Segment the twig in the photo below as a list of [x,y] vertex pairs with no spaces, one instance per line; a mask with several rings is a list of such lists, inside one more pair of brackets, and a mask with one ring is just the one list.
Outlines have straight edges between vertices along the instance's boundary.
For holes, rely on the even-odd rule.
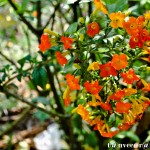
[[37,37],[40,37],[43,31],[43,29],[38,29],[34,28],[28,20],[26,20],[26,19],[23,15],[23,14],[19,12],[18,8],[16,6],[12,1],[13,0],[8,0],[9,3],[13,8],[20,18],[27,26],[36,36],[37,34]]
[[17,124],[30,112],[31,107],[29,107],[25,109],[17,120],[13,122],[10,126],[0,133],[0,138],[14,129]]
[[[7,85],[7,84],[17,77],[21,75],[25,72],[30,71],[32,68],[33,70],[33,66],[29,67],[29,68],[25,70],[21,70],[23,71],[19,73],[8,79],[9,80],[4,83],[3,82],[3,86]],[[49,59],[45,61],[40,63],[37,67],[39,67],[43,65],[45,65],[49,62],[51,61]]]
[[47,71],[49,82],[51,86],[52,91],[54,95],[56,102],[56,103],[58,107],[56,108],[59,113],[64,114],[64,110],[62,105],[60,101],[60,98],[57,92],[57,90],[54,83],[54,78],[53,74],[52,74],[50,69],[49,66],[45,66],[45,67]]
[[13,65],[18,69],[18,67],[14,61],[10,59],[0,51],[0,55],[3,57],[9,62]]
[[31,51],[30,48],[31,50],[31,46],[30,37],[28,31],[26,30],[22,27],[24,32],[26,36],[28,48],[27,48],[30,55],[31,55]]
[[[40,133],[47,128],[48,124],[49,123],[42,123],[44,124],[37,125],[32,127],[32,129],[28,129],[20,131],[19,131],[16,133],[12,135],[11,144],[15,145],[16,144],[20,141],[21,141],[27,138],[29,139],[30,138],[32,139],[34,137],[39,133]],[[8,145],[6,139],[2,140],[0,140],[0,150],[1,148],[6,149],[6,148]]]
[[32,67],[29,68],[20,73],[15,75],[7,80],[3,85],[4,87],[6,85],[14,79],[23,74],[23,72],[24,72],[28,71],[32,69]]
[[54,116],[55,118],[55,116],[59,117],[64,118],[68,117],[68,115],[60,114],[53,112],[47,110],[41,107],[40,107],[33,103],[24,98],[23,97],[16,94],[14,94],[10,92],[5,89],[4,88],[4,93],[17,99],[24,103],[25,103],[30,106],[37,109],[42,111],[48,114],[49,115]]

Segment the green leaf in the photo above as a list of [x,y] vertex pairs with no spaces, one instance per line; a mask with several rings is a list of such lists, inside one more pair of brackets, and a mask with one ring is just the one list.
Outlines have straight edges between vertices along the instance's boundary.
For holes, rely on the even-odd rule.
[[128,0],[105,0],[106,6],[109,12],[110,13],[115,12],[122,11],[126,8],[128,4]]
[[32,101],[33,102],[37,103],[40,102],[45,105],[49,104],[49,102],[47,98],[40,96],[39,97],[33,98]]
[[5,81],[5,80],[7,76],[5,72],[4,74],[3,74],[1,79],[3,80],[1,81]]
[[65,34],[69,35],[75,33],[77,30],[77,25],[78,25],[76,21],[75,23],[71,24],[67,29],[65,33]]
[[73,4],[78,0],[67,0],[67,2],[65,3],[69,4]]
[[47,73],[45,69],[41,67],[39,68],[34,68],[32,75],[33,79],[33,81],[34,81],[36,85],[38,85],[44,89],[45,89],[45,88],[47,81]]
[[26,10],[28,2],[30,1],[28,0],[22,0],[21,5],[21,11],[24,12]]
[[38,120],[42,122],[49,118],[49,115],[43,112],[44,111],[37,110],[34,114],[34,116],[38,119],[40,119]]
[[86,139],[85,137],[85,143],[92,147],[92,148],[96,148],[94,147],[96,146],[98,141],[96,136],[94,132],[89,133],[91,134],[87,133],[85,135]]
[[60,45],[56,45],[58,46],[54,46],[49,49],[52,51],[59,51],[60,49]]
[[18,62],[21,66],[22,67],[23,67],[26,61],[30,61],[31,60],[31,56],[29,55],[26,56],[22,58],[23,59],[18,60]]
[[138,136],[132,131],[128,131],[127,133],[126,131],[126,136],[130,138],[132,141],[139,142],[140,140]]
[[115,114],[113,114],[115,113],[111,114],[108,121],[109,125],[111,125],[116,119],[115,118]]
[[65,65],[63,69],[63,72],[67,72],[70,68],[72,68],[74,61],[74,60],[75,59],[71,58],[68,63],[68,64]]

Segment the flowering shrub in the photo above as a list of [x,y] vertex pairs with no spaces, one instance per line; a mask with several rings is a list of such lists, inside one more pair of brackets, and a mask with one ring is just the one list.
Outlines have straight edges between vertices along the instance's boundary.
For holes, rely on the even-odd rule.
[[[94,130],[98,130],[102,136],[111,138],[121,130],[127,130],[140,119],[150,103],[150,99],[146,96],[150,89],[150,83],[147,83],[141,73],[148,69],[147,62],[150,62],[150,46],[149,23],[150,13],[146,12],[143,16],[135,17],[121,11],[124,9],[117,10],[113,10],[107,0],[106,3],[105,2],[98,0],[94,0],[95,9],[91,15],[89,21],[85,21],[85,18],[80,18],[78,23],[71,24],[63,35],[58,34],[46,29],[41,38],[40,51],[45,52],[54,48],[57,62],[62,66],[62,71],[65,70],[64,72],[66,81],[66,89],[63,95],[64,104],[67,108],[70,104],[73,109],[72,113],[78,113]],[[135,62],[139,60],[145,60],[145,65],[138,67],[135,66]],[[100,15],[105,19],[105,23],[99,20]],[[75,101],[70,94],[76,92]],[[55,44],[53,43],[55,38]]]

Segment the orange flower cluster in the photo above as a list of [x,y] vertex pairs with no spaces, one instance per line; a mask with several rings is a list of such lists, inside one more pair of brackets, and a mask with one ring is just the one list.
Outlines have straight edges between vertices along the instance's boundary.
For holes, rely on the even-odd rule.
[[40,41],[41,39],[41,44],[39,46],[40,51],[44,52],[51,47],[51,42],[50,44],[49,36],[46,34],[42,34],[41,38]]
[[66,77],[67,84],[71,90],[80,90],[79,79],[74,77],[73,75],[69,74],[67,74]]
[[[145,110],[150,104],[150,99],[144,96],[150,91],[150,83],[148,83],[140,77],[139,71],[135,70],[133,63],[140,59],[150,62],[150,37],[148,27],[150,16],[148,12],[143,16],[139,16],[138,18],[132,17],[127,17],[123,12],[113,12],[109,14],[107,9],[106,9],[104,1],[100,0],[93,0],[96,8],[89,20],[89,24],[82,22],[82,28],[78,30],[74,33],[70,33],[68,38],[65,34],[65,36],[57,36],[56,40],[61,44],[59,51],[56,52],[56,58],[59,64],[63,66],[70,62],[75,66],[69,70],[69,73],[72,69],[73,74],[66,74],[66,79],[67,87],[64,92],[63,96],[64,104],[66,107],[77,98],[83,101],[83,103],[78,105],[75,109],[80,116],[94,128],[94,130],[98,130],[102,136],[111,138],[117,134],[121,130],[127,130],[141,118]],[[50,41],[48,35],[42,35],[40,49],[42,52],[51,47]],[[99,11],[99,10],[103,12],[102,14],[107,16],[107,26],[101,24],[96,17],[95,13]],[[117,115],[121,118],[119,122],[115,120]],[[73,93],[75,93],[75,98],[71,98]],[[142,86],[138,85],[139,81],[141,82]],[[69,55],[67,60],[65,55]],[[147,58],[142,56],[146,54]],[[113,37],[109,38],[112,33]],[[110,124],[110,120],[114,122]],[[84,37],[84,32],[87,35]],[[79,75],[80,79],[77,77]],[[63,52],[64,50],[68,51]]]
[[127,60],[127,56],[124,54],[119,54],[121,55],[115,54],[114,53],[112,60],[113,61],[110,61],[105,64],[100,65],[100,76],[103,77],[107,77],[111,75],[116,76],[117,76],[118,72],[117,74],[117,70],[120,70],[126,68],[128,64]]
[[135,48],[136,46],[140,48],[142,48],[144,45],[144,43],[150,40],[149,32],[148,31],[145,27],[144,25],[145,23],[145,18],[143,16],[139,16],[137,19],[134,17],[130,17],[128,21],[126,23],[125,21],[123,25],[129,35],[131,35],[131,37],[129,43],[131,48]]

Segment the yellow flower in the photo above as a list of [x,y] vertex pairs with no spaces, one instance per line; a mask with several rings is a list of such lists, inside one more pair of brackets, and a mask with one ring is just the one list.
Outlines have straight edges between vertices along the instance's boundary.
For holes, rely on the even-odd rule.
[[111,24],[110,22],[111,27],[115,28],[122,27],[123,27],[123,23],[126,16],[124,16],[126,15],[120,12],[115,12],[117,13],[111,13],[109,16],[110,20],[111,18]]
[[144,15],[145,19],[148,20],[150,19],[150,11],[147,11]]
[[48,90],[52,87],[51,86],[48,82],[46,85],[46,90]]
[[104,14],[108,14],[108,12],[104,5],[101,1],[102,0],[94,0],[94,3],[96,7],[95,11],[92,13],[94,14],[99,10],[101,10]]
[[79,40],[82,41],[84,40],[84,34],[80,34],[79,36]]
[[123,123],[129,123],[127,124],[131,125],[135,123],[135,117],[131,111],[129,109],[129,113],[124,113]]
[[134,116],[136,116],[143,113],[144,103],[143,101],[140,101],[136,99],[130,99],[132,102],[132,110],[131,110]]
[[70,89],[68,86],[67,87],[63,94],[64,105],[67,107],[70,103],[71,102]]
[[87,71],[93,70],[93,71],[101,69],[99,67],[99,63],[98,62],[94,62],[88,66]]
[[84,24],[85,21],[83,17],[80,17],[79,20],[80,23],[83,24]]

